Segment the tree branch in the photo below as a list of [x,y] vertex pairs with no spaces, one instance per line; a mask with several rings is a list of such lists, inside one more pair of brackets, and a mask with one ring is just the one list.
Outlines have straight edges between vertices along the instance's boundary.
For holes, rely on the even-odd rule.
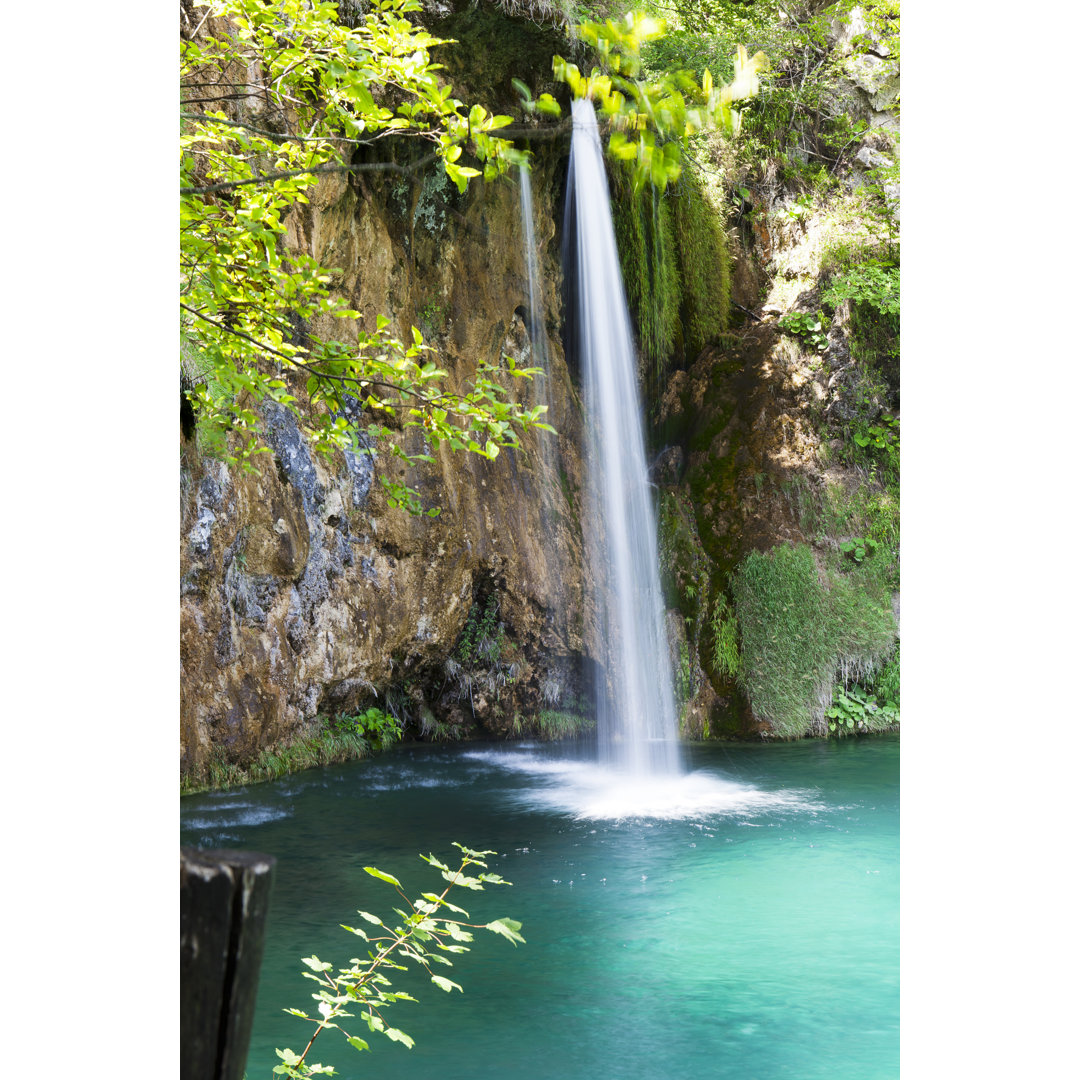
[[259,128],[247,123],[212,116],[202,113],[180,112],[181,119],[204,121],[210,123],[245,129],[268,138],[276,142],[336,142],[359,146],[373,145],[374,140],[361,140],[335,136],[309,137],[293,134],[283,134]]
[[246,186],[309,174],[315,175],[364,172],[393,172],[401,174],[408,174],[431,163],[439,156],[436,151],[409,166],[404,166],[391,162],[383,162],[342,165],[326,165],[301,169],[278,171],[262,174],[245,180],[226,182],[200,187],[180,187],[180,195],[199,194],[210,194]]
[[[351,384],[361,388],[371,387],[393,391],[403,396],[417,399],[422,406],[445,405],[448,412],[458,416],[467,416],[465,412],[455,406],[458,398],[441,393],[428,395],[419,390],[371,378],[365,378],[327,373],[316,370],[313,365],[331,362],[329,358],[301,361],[262,343],[242,331],[226,326],[181,302],[180,307],[221,331],[241,338],[256,346],[260,350],[280,358],[292,367],[302,371],[308,371],[320,378],[345,384]],[[414,404],[408,401],[390,402],[380,399],[380,406],[393,409],[414,408]]]
[[[241,187],[309,174],[325,174],[371,172],[391,172],[407,175],[427,166],[439,157],[437,150],[409,165],[386,162],[316,166],[311,168],[270,172],[246,180],[226,182],[198,187],[182,187],[179,194],[211,194]],[[535,128],[523,125],[509,126],[491,132],[492,137],[505,139],[540,140],[555,139],[572,131],[572,120],[566,119],[553,126]],[[297,136],[272,136],[286,141],[309,141]],[[363,142],[342,138],[333,141],[354,142],[358,145],[371,145],[374,140]],[[246,127],[251,126],[208,118],[213,122],[229,123],[233,126]],[[191,118],[197,114],[180,114]],[[310,141],[331,141],[314,139]]]

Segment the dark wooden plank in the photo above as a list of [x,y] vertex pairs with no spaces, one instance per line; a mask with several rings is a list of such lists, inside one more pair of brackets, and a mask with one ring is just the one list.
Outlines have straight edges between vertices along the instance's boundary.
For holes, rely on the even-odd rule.
[[181,924],[180,947],[181,987],[181,1080],[242,1080],[254,1014],[257,983],[262,957],[267,913],[275,858],[264,854],[227,850],[207,851],[181,848]]

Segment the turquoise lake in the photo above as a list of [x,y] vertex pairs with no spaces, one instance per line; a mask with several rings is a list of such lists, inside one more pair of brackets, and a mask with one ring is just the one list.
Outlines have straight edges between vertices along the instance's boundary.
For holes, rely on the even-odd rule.
[[287,1007],[314,1010],[300,958],[314,954],[337,965],[363,953],[363,943],[338,925],[357,925],[357,908],[389,917],[397,894],[362,870],[370,864],[400,878],[410,896],[437,888],[439,876],[416,856],[429,852],[451,863],[454,841],[497,852],[488,865],[514,885],[454,894],[478,923],[507,915],[523,922],[524,947],[485,933],[444,973],[465,988],[448,996],[421,976],[399,980],[421,1002],[396,1004],[386,1018],[416,1040],[411,1051],[357,1025],[373,1052],[358,1054],[330,1031],[321,1035],[308,1059],[334,1065],[342,1078],[481,1080],[485,1078],[796,1080],[891,1080],[899,1075],[899,736],[781,744],[713,744],[684,747],[689,775],[659,793],[638,782],[622,785],[556,747],[531,744],[411,745],[363,762],[309,771],[276,782],[181,799],[181,844],[262,851],[278,857],[247,1080],[271,1080],[277,1046],[303,1050],[310,1026],[282,1012]]

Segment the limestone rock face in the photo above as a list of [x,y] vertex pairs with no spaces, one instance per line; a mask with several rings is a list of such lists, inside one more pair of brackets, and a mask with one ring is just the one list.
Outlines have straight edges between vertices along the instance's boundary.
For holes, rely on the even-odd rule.
[[[536,227],[549,336],[548,418],[560,435],[530,434],[523,452],[504,450],[494,462],[440,448],[436,462],[405,477],[398,461],[383,453],[316,456],[288,411],[271,405],[265,412],[266,454],[256,456],[256,472],[233,471],[187,447],[184,454],[181,553],[181,769],[202,772],[212,752],[246,762],[262,747],[307,727],[318,717],[379,704],[422,728],[437,723],[509,732],[517,713],[562,705],[580,693],[580,666],[597,644],[586,640],[581,544],[581,410],[560,345],[560,280],[554,174],[566,165],[554,146],[535,163]],[[458,390],[478,364],[510,353],[522,365],[532,364],[532,343],[527,326],[528,288],[516,181],[474,185],[464,198],[433,168],[411,179],[375,185],[331,177],[293,227],[291,243],[343,271],[339,287],[370,324],[383,313],[403,340],[417,324]],[[502,628],[501,659],[478,681],[448,664],[473,607],[492,604]],[[440,516],[416,518],[388,506],[378,476],[389,471],[419,488],[426,506],[441,505]],[[552,440],[546,468],[538,437]],[[415,428],[399,436],[419,450]]]

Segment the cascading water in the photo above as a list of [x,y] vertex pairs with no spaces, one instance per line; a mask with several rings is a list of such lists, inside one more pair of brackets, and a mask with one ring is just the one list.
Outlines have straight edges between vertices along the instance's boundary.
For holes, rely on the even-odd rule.
[[527,167],[519,167],[519,192],[528,286],[528,307],[529,331],[532,347],[534,366],[542,367],[546,374],[548,367],[547,356],[548,352],[544,318],[545,308],[539,272],[535,238],[534,215],[530,173]]
[[601,686],[598,696],[598,724],[601,763],[637,774],[672,776],[681,772],[673,685],[658,564],[656,524],[648,482],[632,332],[620,271],[604,164],[593,105],[587,100],[574,100],[565,233],[572,286],[569,297],[572,332],[583,375],[587,426],[590,510],[587,528],[591,570],[605,598],[601,615],[609,650],[606,694]]
[[[528,287],[528,328],[531,352],[530,366],[542,368],[542,374],[531,381],[530,394],[533,405],[548,406],[547,379],[549,372],[549,355],[545,316],[546,312],[536,246],[531,180],[528,168],[519,167],[519,192]],[[549,482],[556,476],[555,441],[541,434],[539,442],[543,475]],[[545,543],[549,541],[550,525],[549,516],[544,514]],[[546,414],[542,419],[550,423]]]

